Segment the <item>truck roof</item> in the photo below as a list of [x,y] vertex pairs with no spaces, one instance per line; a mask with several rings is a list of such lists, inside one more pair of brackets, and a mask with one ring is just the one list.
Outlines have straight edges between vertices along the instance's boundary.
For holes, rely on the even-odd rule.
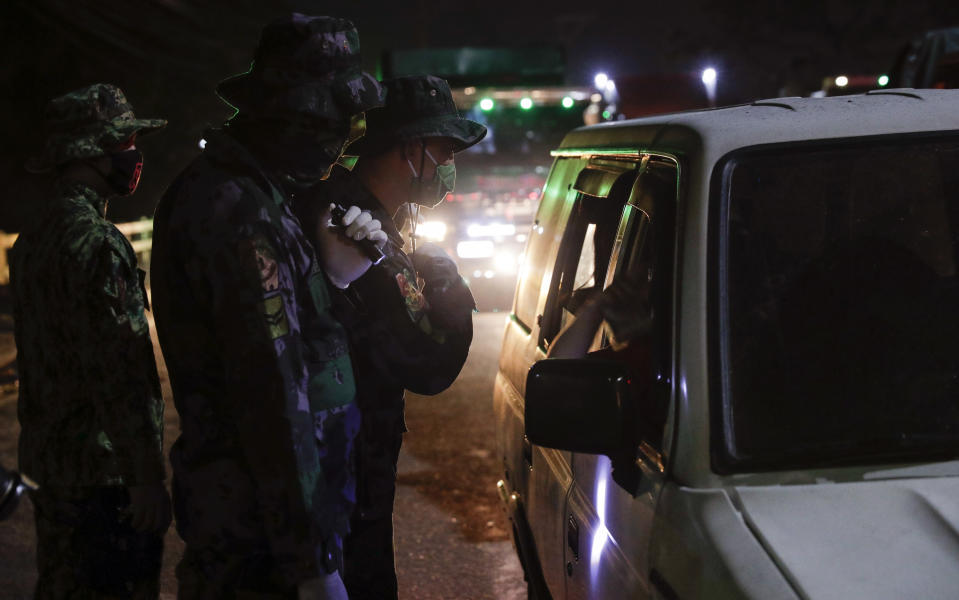
[[882,89],[858,95],[818,98],[791,97],[760,100],[747,104],[723,108],[689,111],[583,127],[572,131],[563,140],[558,154],[569,154],[581,149],[647,148],[684,154],[698,154],[705,158],[716,159],[735,149],[749,146],[821,139],[849,138],[901,133],[959,129],[959,90],[905,89]]

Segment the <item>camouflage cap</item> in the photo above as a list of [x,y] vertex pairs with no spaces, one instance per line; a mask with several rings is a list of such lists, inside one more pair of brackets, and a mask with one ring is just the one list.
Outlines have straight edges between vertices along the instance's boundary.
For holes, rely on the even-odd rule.
[[397,141],[416,138],[443,137],[455,140],[454,152],[458,152],[479,142],[487,134],[487,128],[482,124],[460,117],[447,82],[441,78],[427,75],[402,77],[384,82],[387,93],[386,103],[382,108],[370,111],[367,115],[367,134],[349,146],[345,153],[360,156],[381,152]]
[[73,160],[92,158],[105,155],[107,149],[125,142],[134,134],[144,135],[166,126],[167,121],[163,119],[137,119],[129,102],[120,88],[111,84],[98,83],[69,92],[50,101],[46,107],[44,117],[44,126],[46,137],[43,150],[39,155],[30,158],[25,166],[29,172],[42,173]]
[[305,115],[333,121],[348,120],[351,116],[382,105],[384,92],[379,82],[370,74],[360,70],[360,48],[358,32],[350,21],[340,18],[294,13],[276,20],[264,27],[250,70],[219,82],[216,90],[221,99],[240,112],[269,117],[282,117],[288,115]]

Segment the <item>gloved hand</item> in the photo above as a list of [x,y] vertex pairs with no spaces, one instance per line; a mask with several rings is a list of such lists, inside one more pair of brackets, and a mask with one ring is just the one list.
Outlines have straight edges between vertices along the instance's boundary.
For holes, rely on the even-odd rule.
[[430,321],[435,328],[449,332],[472,332],[472,312],[475,308],[475,301],[468,286],[459,274],[455,263],[438,245],[426,243],[417,248],[410,258],[418,275],[424,279],[424,293],[430,306]]
[[170,525],[171,519],[171,505],[169,495],[162,481],[151,484],[147,484],[127,487],[130,497],[130,504],[126,511],[131,527],[141,533],[154,532],[162,535]]
[[372,263],[355,242],[364,239],[370,239],[382,249],[388,239],[379,220],[372,218],[371,214],[354,206],[349,207],[342,220],[342,227],[332,227],[330,220],[330,204],[319,217],[316,234],[320,264],[330,280],[336,286],[343,289],[366,272]]
[[441,293],[445,291],[452,285],[460,281],[460,277],[455,263],[449,255],[437,245],[432,243],[425,243],[418,246],[416,250],[410,257],[418,276],[423,278],[427,289],[436,293]]
[[338,572],[334,572],[325,576],[311,579],[300,583],[298,587],[298,600],[348,600],[348,596],[344,585]]

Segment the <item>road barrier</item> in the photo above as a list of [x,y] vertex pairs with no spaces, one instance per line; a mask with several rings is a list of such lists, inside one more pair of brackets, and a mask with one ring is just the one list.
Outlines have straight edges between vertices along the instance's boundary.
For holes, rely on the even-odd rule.
[[[140,267],[148,270],[151,255],[153,226],[153,220],[145,218],[138,221],[116,223],[117,228],[125,235],[130,242],[136,255]],[[8,252],[18,237],[18,233],[7,233],[0,230],[0,285],[7,285],[9,281],[9,273]]]

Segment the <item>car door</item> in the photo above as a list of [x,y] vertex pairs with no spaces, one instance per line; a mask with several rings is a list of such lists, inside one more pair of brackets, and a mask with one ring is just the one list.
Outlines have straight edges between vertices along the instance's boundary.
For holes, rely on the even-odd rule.
[[[542,334],[545,308],[554,279],[556,260],[577,194],[572,187],[578,175],[586,165],[587,159],[579,157],[560,157],[552,167],[530,234],[519,276],[513,309],[507,322],[494,391],[494,414],[497,421],[497,446],[504,461],[504,479],[520,507],[518,528],[528,527],[529,540],[525,531],[517,531],[517,545],[525,545],[520,551],[530,577],[537,579],[537,564],[541,570],[544,582],[557,598],[565,594],[564,554],[562,540],[564,529],[551,515],[558,509],[562,510],[571,481],[570,453],[531,445],[524,432],[524,400],[526,375],[532,363],[545,357]],[[541,585],[538,581],[530,585],[535,589]]]
[[[666,435],[673,380],[673,269],[676,244],[675,220],[678,167],[673,160],[647,156],[630,192],[629,200],[620,220],[612,260],[606,280],[608,286],[617,278],[627,278],[636,285],[634,299],[641,298],[652,307],[652,325],[621,348],[608,348],[613,336],[608,326],[593,348],[604,357],[625,361],[634,375],[633,388],[638,390],[635,429],[635,447],[617,457],[575,453],[572,458],[573,480],[564,517],[567,532],[566,563],[568,599],[646,598],[650,596],[648,549],[656,502],[664,480]],[[648,310],[640,305],[633,306],[637,323],[648,317]]]
[[[639,165],[639,156],[626,157],[592,157],[578,173],[574,182],[569,185],[569,214],[562,229],[555,232],[560,242],[544,265],[545,273],[541,287],[542,311],[538,317],[537,359],[544,358],[553,340],[591,295],[601,292],[615,242],[619,220]],[[565,598],[567,581],[566,554],[570,541],[565,517],[567,500],[573,477],[572,453],[531,445],[529,517],[547,584],[554,598]]]

